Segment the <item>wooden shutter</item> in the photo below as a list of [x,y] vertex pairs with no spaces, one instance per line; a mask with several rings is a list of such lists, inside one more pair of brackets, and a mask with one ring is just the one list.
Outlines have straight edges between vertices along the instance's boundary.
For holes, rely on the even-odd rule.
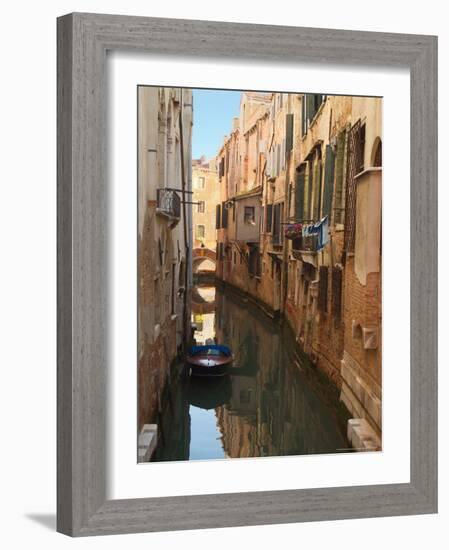
[[292,114],[287,114],[286,117],[286,156],[293,148],[293,137],[294,119],[294,115]]
[[319,311],[326,312],[327,310],[327,304],[328,282],[328,266],[320,266],[319,271],[318,301],[317,305]]
[[304,218],[304,195],[305,175],[305,171],[301,170],[297,175],[296,179],[295,192],[295,221],[302,222]]
[[306,94],[306,111],[308,124],[309,126],[315,114],[315,95],[313,94]]
[[312,184],[313,192],[313,199],[312,216],[311,216],[313,220],[318,220],[319,216],[320,209],[321,193],[321,162],[317,161],[314,168],[313,173],[313,186]]
[[280,218],[280,204],[277,204],[273,205],[273,230],[272,240],[273,244],[279,244]]
[[278,142],[278,146],[276,148],[276,178],[281,172],[281,146]]
[[334,214],[335,223],[344,223],[344,167],[346,143],[347,135],[345,129],[338,135],[337,142],[337,151],[335,163],[335,191]]
[[220,229],[221,225],[221,206],[222,205],[218,204],[216,206],[216,229]]
[[332,269],[332,292],[331,303],[332,315],[336,323],[339,324],[341,319],[342,299],[342,268],[339,266],[334,266]]
[[322,211],[322,215],[325,216],[327,215],[330,221],[331,215],[333,194],[334,182],[335,155],[331,146],[327,144],[326,148],[325,169],[324,182],[323,205]]
[[272,232],[272,227],[273,209],[273,205],[269,203],[266,207],[266,213],[265,228],[265,232],[270,233]]
[[306,103],[306,95],[302,95],[301,106],[301,135],[304,136],[307,132],[307,124]]
[[222,214],[221,227],[223,228],[227,228],[228,224],[228,209],[225,208],[225,202],[223,202],[222,205]]

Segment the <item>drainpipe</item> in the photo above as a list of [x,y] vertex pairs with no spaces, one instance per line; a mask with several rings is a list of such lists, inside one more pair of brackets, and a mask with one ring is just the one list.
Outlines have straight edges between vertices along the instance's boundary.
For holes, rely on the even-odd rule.
[[184,293],[183,296],[183,330],[184,336],[183,340],[184,350],[186,342],[190,342],[190,327],[188,305],[188,290],[190,261],[190,243],[188,230],[186,188],[184,148],[184,140],[182,114],[183,112],[183,90],[181,87],[180,94],[181,94],[180,101],[181,107],[179,113],[180,142],[181,162],[182,195],[182,206],[183,226],[185,253]]
[[[280,311],[282,315],[285,310],[285,305],[288,287],[288,243],[283,234],[283,255],[281,277],[281,290]],[[283,223],[285,224],[290,215],[290,195],[289,191],[290,169],[293,148],[288,153],[286,164],[286,171],[284,187],[284,195],[285,199],[284,204],[284,214]],[[281,231],[284,231],[285,225],[281,226]]]

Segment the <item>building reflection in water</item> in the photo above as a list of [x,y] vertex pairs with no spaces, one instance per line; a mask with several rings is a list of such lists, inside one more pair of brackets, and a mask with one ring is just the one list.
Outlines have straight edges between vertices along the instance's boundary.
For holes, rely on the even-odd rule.
[[229,291],[199,288],[192,296],[192,317],[198,328],[195,334],[198,344],[213,339],[232,348],[235,358],[229,376],[215,380],[199,380],[182,378],[181,369],[166,393],[162,410],[163,434],[152,460],[176,460],[296,455],[340,452],[348,447],[345,430],[348,413],[339,400],[338,392],[308,361],[298,348],[288,327],[282,327],[254,306]]

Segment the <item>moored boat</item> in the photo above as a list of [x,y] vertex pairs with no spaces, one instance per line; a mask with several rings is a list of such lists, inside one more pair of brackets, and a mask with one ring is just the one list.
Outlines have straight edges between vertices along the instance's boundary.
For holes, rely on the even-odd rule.
[[190,369],[190,373],[195,376],[222,376],[226,374],[228,369],[229,364],[233,361],[233,356],[229,347],[222,345],[214,345],[210,345],[194,346],[190,348],[186,357],[186,361],[187,365]]

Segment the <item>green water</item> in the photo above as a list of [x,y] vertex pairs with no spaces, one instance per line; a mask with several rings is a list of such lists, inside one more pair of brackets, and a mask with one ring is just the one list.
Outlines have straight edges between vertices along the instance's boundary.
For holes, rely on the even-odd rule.
[[291,330],[266,316],[256,307],[230,291],[200,286],[195,288],[192,297],[192,320],[197,326],[195,337],[199,345],[211,338],[232,348],[235,358],[227,377],[216,379],[196,379],[183,376],[183,364],[176,365],[173,369],[172,380],[165,392],[160,416],[158,445],[152,461],[221,459],[228,458],[314,454],[350,451],[345,435],[348,413],[339,400],[337,391],[296,346]]

